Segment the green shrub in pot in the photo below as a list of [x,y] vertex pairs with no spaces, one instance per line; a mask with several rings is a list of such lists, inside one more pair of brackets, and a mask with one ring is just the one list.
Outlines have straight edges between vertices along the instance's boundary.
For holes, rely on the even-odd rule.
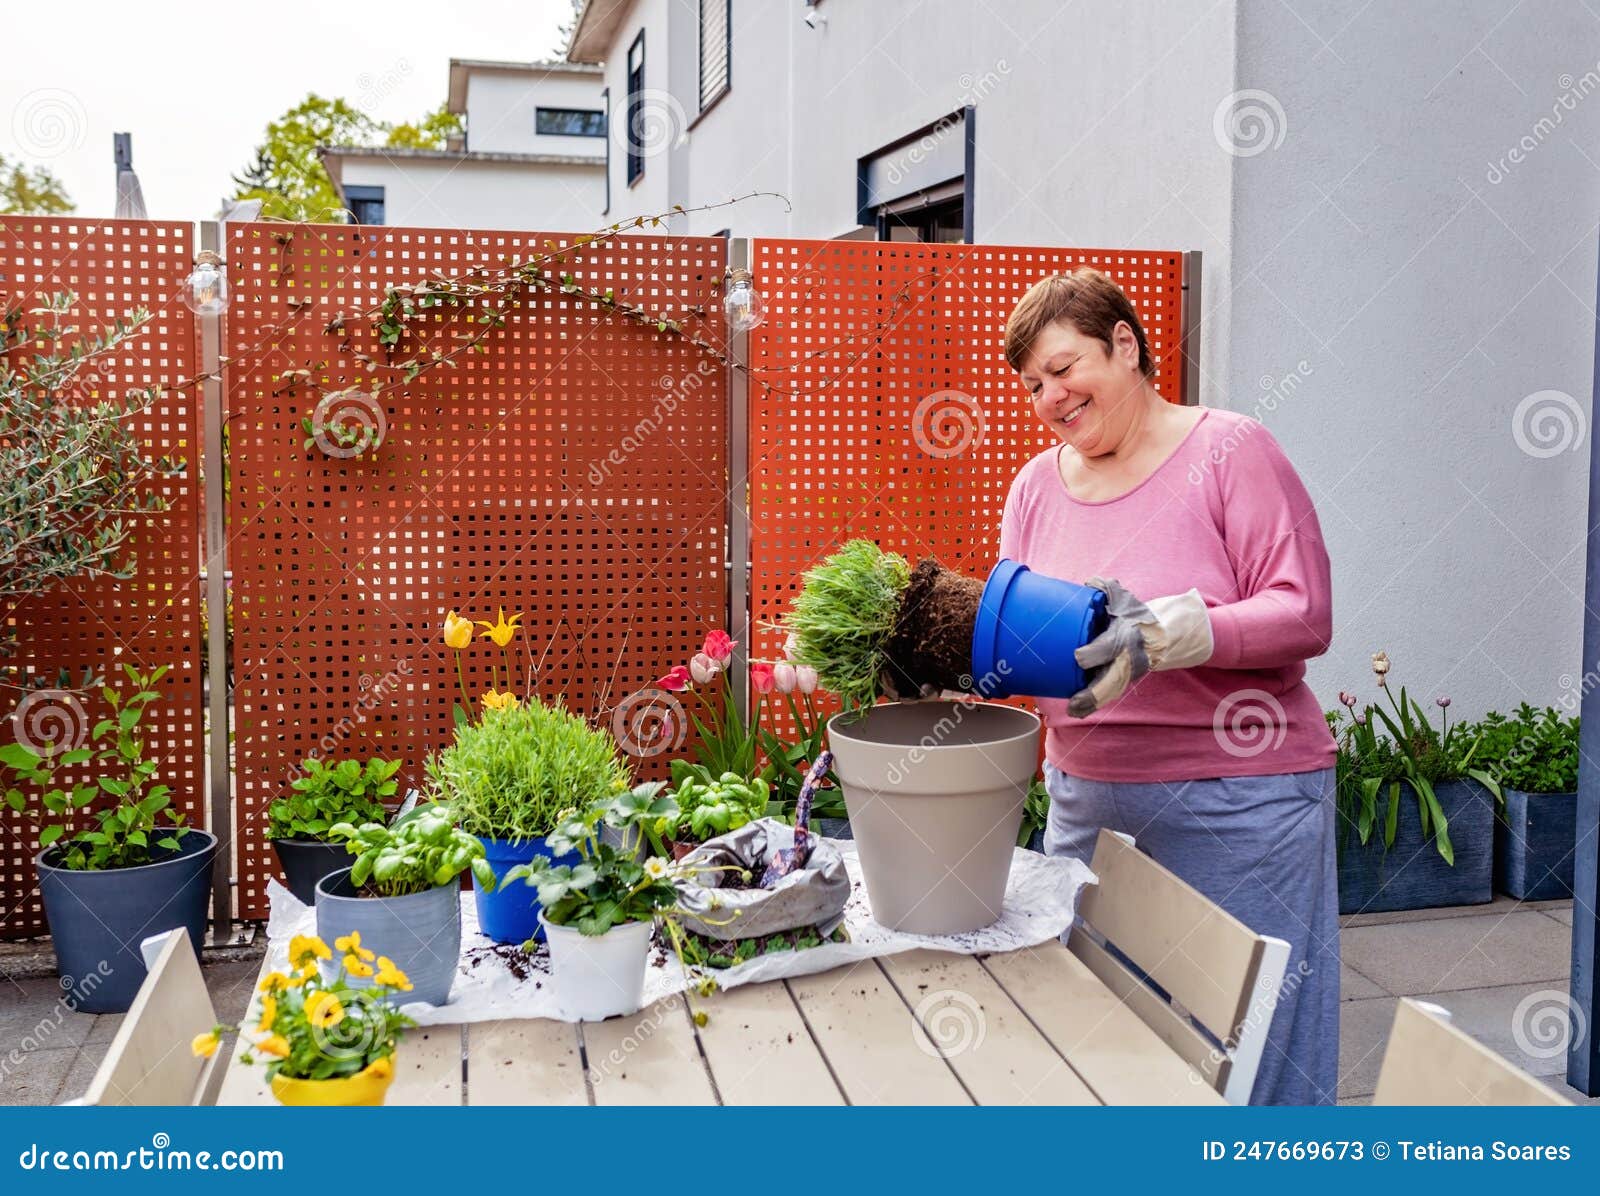
[[35,751],[22,741],[0,746],[6,806],[29,816],[40,826],[35,867],[66,1001],[80,1012],[120,1012],[128,1009],[146,974],[139,943],[149,935],[181,927],[186,929],[197,952],[202,948],[216,837],[184,825],[168,786],[158,781],[158,763],[147,758],[142,723],[169,668],[163,665],[145,673],[125,664],[122,669],[128,684],[120,689],[107,684],[100,693],[111,715],[95,724],[85,744]]
[[1523,702],[1511,718],[1492,711],[1479,724],[1483,768],[1497,778],[1504,795],[1495,830],[1494,882],[1497,890],[1524,901],[1566,898],[1573,893],[1580,720],[1554,707],[1539,710]]
[[[432,802],[417,807],[388,826],[373,821],[362,825],[338,823],[329,834],[347,842],[355,859],[351,867],[325,876],[316,886],[316,922],[318,936],[330,943],[357,933],[362,941],[387,944],[393,961],[414,983],[412,999],[437,1005],[446,1003],[457,969],[461,940],[460,876],[469,870],[479,888],[493,888],[495,879],[479,839],[455,827],[449,808]],[[369,980],[361,967],[351,967],[352,984]]]
[[316,884],[321,878],[350,864],[344,842],[331,840],[331,828],[338,823],[386,822],[389,816],[383,801],[396,793],[400,762],[375,758],[367,761],[345,760],[332,763],[311,757],[288,790],[269,805],[267,835],[280,861],[288,887],[298,900],[308,905],[314,901]]

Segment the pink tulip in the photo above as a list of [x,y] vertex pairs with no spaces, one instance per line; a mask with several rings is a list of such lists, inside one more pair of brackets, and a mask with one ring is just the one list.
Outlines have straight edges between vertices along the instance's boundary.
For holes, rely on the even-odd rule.
[[795,691],[797,683],[797,674],[795,666],[787,662],[781,662],[773,665],[773,678],[775,691],[781,694],[789,694]]
[[657,687],[667,691],[678,692],[688,689],[691,679],[690,669],[682,665],[674,667],[667,675],[657,680]]
[[707,654],[703,652],[695,655],[689,665],[689,671],[695,683],[701,685],[709,684],[721,670],[721,666]]
[[816,691],[818,684],[818,674],[814,667],[806,665],[796,666],[796,688],[802,695],[810,695]]
[[715,630],[707,634],[703,647],[703,654],[720,665],[725,667],[731,660],[736,643],[725,631]]
[[749,669],[751,685],[756,692],[763,695],[772,692],[775,686],[774,671],[772,664],[752,662]]

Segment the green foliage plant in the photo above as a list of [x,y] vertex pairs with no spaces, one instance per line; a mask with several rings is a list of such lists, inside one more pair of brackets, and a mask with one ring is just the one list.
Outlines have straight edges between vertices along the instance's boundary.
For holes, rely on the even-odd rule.
[[401,762],[373,758],[364,763],[351,759],[331,763],[314,757],[307,760],[302,773],[291,782],[290,791],[276,799],[268,808],[268,839],[327,841],[334,824],[387,821],[384,799],[394,796]]
[[796,664],[816,668],[822,687],[839,695],[847,710],[871,706],[879,696],[886,646],[895,627],[912,572],[906,558],[883,550],[869,540],[851,541],[804,575],[802,589],[785,619],[784,627],[793,637],[790,659]]
[[338,823],[329,830],[331,839],[346,842],[347,849],[356,857],[352,866],[351,883],[366,896],[399,897],[445,886],[470,868],[475,884],[491,892],[497,883],[481,840],[455,826],[450,809],[435,802],[417,807],[388,826],[373,821],[358,826],[348,822]]

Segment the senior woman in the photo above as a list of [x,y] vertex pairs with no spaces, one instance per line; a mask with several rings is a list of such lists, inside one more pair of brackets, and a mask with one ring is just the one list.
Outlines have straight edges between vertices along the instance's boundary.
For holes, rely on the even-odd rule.
[[1155,391],[1146,336],[1128,298],[1107,275],[1087,269],[1045,279],[1026,293],[1007,325],[1004,354],[1032,397],[1034,411],[1060,442],[1027,463],[1014,481],[1003,515],[1000,553],[1048,576],[1085,581],[1106,591],[1111,621],[1103,634],[1076,653],[1089,684],[1070,699],[1042,699],[1050,809],[1045,851],[1087,860],[1100,827],[1131,834],[1141,848],[1254,930],[1290,942],[1291,958],[1251,1098],[1254,1104],[1333,1103],[1337,1085],[1339,960],[1333,799],[1335,746],[1317,701],[1304,681],[1305,660],[1326,651],[1331,637],[1330,568],[1315,509],[1301,480],[1270,433],[1253,419],[1224,410],[1170,405]]

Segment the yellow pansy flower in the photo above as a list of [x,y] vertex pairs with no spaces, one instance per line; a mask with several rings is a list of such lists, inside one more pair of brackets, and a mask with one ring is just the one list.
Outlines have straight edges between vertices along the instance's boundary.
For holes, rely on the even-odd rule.
[[220,1044],[220,1037],[214,1030],[195,1036],[192,1041],[191,1046],[192,1053],[197,1057],[210,1058],[215,1054]]
[[343,962],[346,969],[350,976],[361,978],[370,978],[375,974],[372,966],[355,955],[351,954],[345,956]]
[[518,623],[523,616],[519,613],[512,615],[508,622],[503,607],[500,607],[498,620],[495,624],[479,620],[477,625],[486,629],[483,633],[485,637],[490,638],[497,646],[505,648],[514,636]]
[[359,931],[353,931],[348,935],[337,938],[335,945],[338,950],[349,955],[355,955],[366,961],[371,961],[376,958],[373,952],[363,947]]
[[514,693],[508,692],[500,693],[490,689],[481,696],[482,705],[488,710],[498,710],[515,708],[520,704],[519,699]]
[[309,1021],[314,1028],[326,1029],[336,1025],[345,1018],[344,1009],[337,996],[329,992],[316,992],[306,1001],[305,1010]]
[[257,1029],[259,1033],[267,1033],[271,1031],[277,1014],[277,999],[273,994],[269,993],[263,997],[261,1017]]
[[470,645],[473,634],[471,621],[458,616],[455,611],[449,611],[445,617],[443,631],[444,641],[448,647],[458,651],[466,648]]
[[263,1053],[284,1059],[290,1052],[290,1045],[282,1035],[273,1034],[255,1044],[255,1049]]
[[378,961],[379,969],[374,983],[402,991],[411,991],[413,986],[406,974],[397,967],[389,957],[379,956]]
[[280,991],[293,986],[292,980],[283,973],[273,971],[261,981],[258,987],[260,992],[269,993]]
[[332,952],[325,942],[316,936],[296,935],[291,939],[289,950],[289,962],[292,967],[300,967],[313,959],[332,959]]

